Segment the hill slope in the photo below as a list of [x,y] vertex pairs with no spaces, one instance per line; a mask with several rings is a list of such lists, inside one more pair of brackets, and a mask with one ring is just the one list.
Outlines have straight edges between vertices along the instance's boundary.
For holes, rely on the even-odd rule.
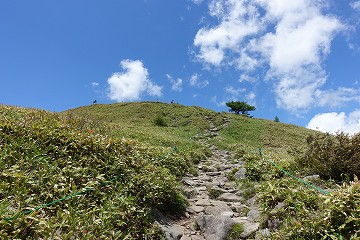
[[[254,119],[224,112],[220,113],[210,110],[197,107],[189,107],[176,104],[169,104],[157,102],[135,102],[131,103],[119,103],[107,105],[93,105],[70,110],[69,111],[113,124],[118,130],[119,134],[132,138],[151,142],[155,144],[170,146],[175,143],[180,145],[197,144],[197,135],[204,132],[210,128],[211,124],[220,130],[220,136],[213,141],[225,148],[230,148],[235,144],[240,144],[252,147],[288,148],[305,146],[305,140],[308,135],[316,133],[314,131],[298,126],[260,119]],[[156,118],[162,118],[167,127],[160,127],[155,124]]]
[[[360,186],[357,182],[339,187],[315,177],[311,184],[328,189],[333,194],[326,196],[298,181],[307,174],[306,163],[301,162],[303,149],[308,148],[305,138],[318,133],[301,127],[226,113],[218,113],[207,109],[155,102],[97,104],[57,113],[0,105],[0,239],[164,239],[164,234],[154,222],[154,209],[173,215],[184,212],[188,199],[191,207],[197,206],[188,194],[193,192],[182,186],[179,181],[206,184],[198,186],[204,196],[213,196],[216,203],[219,189],[225,180],[231,187],[225,191],[235,192],[244,199],[231,205],[250,220],[245,203],[251,200],[253,213],[258,208],[257,201],[262,207],[262,216],[257,223],[261,230],[271,229],[273,239],[302,239],[354,237],[360,227],[359,204],[347,204],[360,201]],[[229,236],[239,236],[243,227],[236,225]],[[220,183],[215,188],[204,185],[213,184],[213,179]],[[285,169],[290,170],[293,177],[289,177]],[[258,154],[261,147],[263,155]],[[252,224],[247,220],[245,225]]]

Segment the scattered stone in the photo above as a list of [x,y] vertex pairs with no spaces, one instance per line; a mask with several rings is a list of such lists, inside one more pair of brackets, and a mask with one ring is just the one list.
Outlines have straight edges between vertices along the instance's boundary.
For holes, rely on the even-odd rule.
[[318,175],[308,175],[310,176],[306,176],[302,179],[305,181],[307,181],[316,180],[320,178],[320,176]]
[[255,236],[255,240],[261,240],[269,238],[271,234],[270,230],[267,228],[263,229],[258,230]]
[[247,217],[237,217],[235,218],[232,219],[236,222],[234,223],[243,223],[248,222]]
[[225,203],[220,201],[216,201],[218,202],[212,204],[215,206],[209,206],[205,209],[205,213],[209,215],[213,215],[218,216],[220,215],[233,217],[234,213],[230,207]]
[[255,222],[260,220],[260,212],[256,209],[252,208],[254,209],[252,209],[248,212],[247,217],[249,221]]
[[227,202],[238,202],[242,200],[243,199],[235,194],[231,193],[224,193],[222,194],[217,198],[220,200]]
[[202,236],[192,235],[191,238],[191,240],[205,240],[205,238],[201,237]]
[[[232,226],[237,222],[244,224],[244,231],[241,235],[241,239],[255,238],[259,240],[270,236],[270,230],[280,225],[280,221],[273,220],[266,222],[269,228],[259,230],[260,223],[258,223],[260,216],[255,197],[248,199],[246,205],[242,204],[243,199],[242,195],[242,191],[237,188],[235,182],[229,180],[226,176],[228,172],[235,168],[239,170],[234,175],[236,179],[246,179],[246,172],[243,161],[235,162],[231,161],[230,154],[225,151],[217,149],[214,145],[208,145],[205,139],[203,142],[212,151],[213,155],[198,165],[198,176],[193,176],[189,175],[183,178],[184,188],[184,193],[190,204],[185,214],[188,217],[180,219],[176,224],[170,224],[168,219],[165,221],[156,221],[166,234],[166,239],[171,240],[175,239],[186,240],[225,240]],[[211,125],[211,131],[216,132],[214,125]],[[244,211],[245,207],[250,209],[250,211]],[[211,133],[206,136],[209,137]],[[240,217],[246,215],[246,217]]]
[[246,169],[244,168],[240,168],[234,175],[235,179],[239,180],[247,178],[246,177]]
[[198,193],[196,189],[190,188],[185,188],[184,191],[185,196],[189,199],[194,198]]
[[160,227],[164,232],[167,240],[178,240],[182,237],[184,229],[185,228],[181,226],[176,224],[171,224],[171,223],[170,219],[165,216],[164,214],[159,211],[155,209],[153,210],[153,214],[155,221]]
[[192,213],[198,213],[203,212],[205,208],[202,206],[190,206],[188,209],[189,212]]
[[252,206],[254,206],[256,203],[256,196],[250,198],[246,201],[247,205]]
[[191,240],[193,239],[189,236],[183,235],[180,240]]
[[198,183],[191,179],[188,179],[184,178],[183,177],[182,182],[189,186],[197,186],[198,184]]
[[244,206],[242,204],[238,203],[236,204],[232,204],[231,207],[232,210],[237,213],[242,213],[244,210]]
[[212,176],[216,176],[221,175],[221,172],[217,171],[212,171],[214,172],[207,172],[207,175]]
[[198,200],[195,204],[195,205],[200,206],[210,206],[211,204],[209,199],[202,199]]
[[234,221],[231,217],[227,216],[221,216],[207,215],[201,214],[196,218],[196,222],[207,240],[225,240],[227,236],[229,231],[235,222]]
[[247,238],[251,236],[253,234],[259,229],[260,223],[256,222],[256,223],[245,222],[244,225],[244,232],[239,235],[243,238]]
[[161,229],[165,232],[166,240],[180,240],[183,235],[183,233],[184,227],[177,225],[171,225],[167,226],[161,225]]
[[198,187],[195,189],[199,192],[208,190],[206,188],[206,186],[200,186],[202,187]]

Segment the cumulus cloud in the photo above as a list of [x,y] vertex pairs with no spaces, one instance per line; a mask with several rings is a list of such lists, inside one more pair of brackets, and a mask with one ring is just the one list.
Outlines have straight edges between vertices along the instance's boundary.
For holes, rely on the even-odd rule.
[[99,85],[99,83],[95,82],[93,82],[91,83],[92,87],[98,87]]
[[183,89],[183,80],[179,78],[175,79],[170,75],[168,74],[166,74],[166,76],[171,83],[172,85],[172,87],[171,87],[173,91],[181,92]]
[[360,11],[360,1],[354,1],[356,2],[351,2],[350,4],[353,9],[356,10]]
[[209,14],[218,20],[217,25],[200,28],[194,39],[194,45],[197,49],[197,59],[206,64],[220,67],[224,65],[232,66],[246,73],[243,77],[260,68],[265,69],[266,79],[274,81],[274,91],[276,95],[278,106],[293,111],[308,109],[318,102],[317,95],[327,80],[327,75],[322,66],[330,51],[333,38],[346,27],[339,19],[332,15],[325,13],[325,7],[322,0],[296,0],[292,1],[274,0],[212,0],[209,5]]
[[190,78],[189,83],[190,81],[190,86],[194,86],[199,88],[203,88],[209,85],[209,81],[207,80],[202,80],[200,79],[200,75],[198,74],[193,74]]
[[142,62],[138,60],[131,60],[127,59],[121,61],[120,65],[124,72],[119,72],[113,73],[111,77],[107,81],[109,89],[108,97],[112,100],[118,101],[118,102],[127,100],[131,101],[135,100],[139,100],[141,95],[145,92],[150,95],[160,97],[162,94],[162,87],[157,85],[153,83],[149,80],[149,75],[148,71],[144,66]]
[[333,112],[318,114],[313,117],[308,123],[307,128],[320,131],[329,133],[334,134],[341,131],[351,134],[360,133],[360,110],[352,112],[347,116],[344,112],[339,113]]

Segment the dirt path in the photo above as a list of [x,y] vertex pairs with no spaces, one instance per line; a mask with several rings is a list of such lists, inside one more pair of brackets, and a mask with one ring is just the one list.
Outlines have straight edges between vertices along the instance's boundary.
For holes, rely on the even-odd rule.
[[[218,149],[215,145],[211,145],[206,139],[201,142],[212,151],[212,156],[198,165],[198,172],[197,176],[187,176],[182,179],[185,193],[189,203],[185,217],[168,222],[162,226],[167,235],[167,239],[196,240],[206,239],[207,240],[216,240],[227,239],[230,230],[235,223],[240,223],[245,227],[240,239],[245,239],[256,234],[260,240],[261,236],[267,234],[263,230],[259,230],[259,220],[260,216],[258,208],[255,203],[255,198],[244,199],[243,192],[234,182],[229,180],[227,176],[232,172],[232,175],[239,179],[245,179],[245,170],[242,162],[235,162],[231,159],[231,155],[226,151]],[[205,135],[214,137],[218,135],[219,130],[209,118],[210,128]]]

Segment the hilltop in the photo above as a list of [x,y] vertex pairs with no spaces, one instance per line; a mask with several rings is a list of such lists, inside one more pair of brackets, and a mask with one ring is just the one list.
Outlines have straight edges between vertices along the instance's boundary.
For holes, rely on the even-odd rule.
[[[220,136],[213,140],[225,148],[228,148],[235,144],[240,144],[255,148],[261,147],[282,148],[288,148],[305,146],[305,140],[308,135],[316,133],[315,131],[293,125],[274,122],[269,120],[250,118],[240,115],[232,114],[225,112],[217,112],[195,106],[185,106],[177,104],[170,104],[158,102],[132,102],[130,103],[119,103],[103,105],[97,104],[78,108],[67,111],[78,114],[109,123],[117,127],[118,133],[131,138],[152,142],[154,144],[163,139],[159,144],[166,144],[169,146],[174,143],[187,145],[190,140],[190,145],[194,144],[197,135],[210,128],[211,123],[220,130]],[[159,128],[155,121],[159,118],[163,120],[167,127]]]
[[[158,102],[134,102],[136,103],[97,104],[76,108],[60,113],[6,106],[0,106],[0,239],[7,239],[161,239],[166,238],[199,239],[238,239],[269,237],[275,239],[291,238],[298,239],[331,238],[357,236],[359,210],[355,210],[359,205],[342,204],[348,201],[359,202],[359,184],[355,182],[338,187],[331,181],[320,178],[310,163],[318,158],[314,149],[323,149],[321,141],[332,143],[331,147],[336,147],[335,138],[297,126],[206,109]],[[227,223],[226,232],[214,230],[210,223],[220,226],[218,222]],[[341,219],[340,212],[346,212],[346,218]],[[353,146],[358,141],[353,137]],[[303,158],[311,155],[315,158]]]

